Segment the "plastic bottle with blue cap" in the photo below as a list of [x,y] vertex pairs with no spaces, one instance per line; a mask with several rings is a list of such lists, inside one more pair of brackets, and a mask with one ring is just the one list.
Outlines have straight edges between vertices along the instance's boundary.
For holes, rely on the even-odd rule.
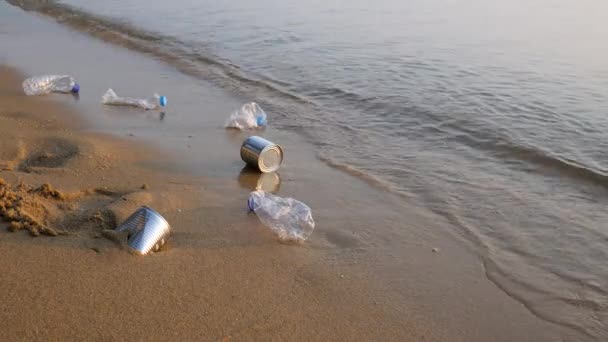
[[232,113],[226,122],[225,126],[228,128],[236,128],[242,130],[264,127],[267,125],[267,115],[264,111],[258,104],[254,102],[250,102],[245,104],[238,110]]
[[81,88],[74,78],[68,75],[43,75],[29,78],[23,81],[22,86],[25,94],[29,96],[34,95],[42,95],[54,92],[63,93],[72,93],[77,94]]
[[155,94],[152,98],[146,99],[142,99],[126,97],[121,97],[116,94],[112,89],[108,89],[102,97],[102,103],[108,105],[126,106],[130,106],[142,108],[147,110],[151,110],[167,106],[168,101],[166,97],[161,95]]

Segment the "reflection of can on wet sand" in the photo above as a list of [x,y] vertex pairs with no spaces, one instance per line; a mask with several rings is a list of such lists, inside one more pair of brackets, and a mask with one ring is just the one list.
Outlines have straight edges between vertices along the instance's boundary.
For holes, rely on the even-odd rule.
[[280,175],[276,172],[266,173],[260,173],[255,171],[248,167],[245,167],[240,173],[238,177],[238,181],[240,185],[250,191],[259,190],[274,193],[279,191],[281,183]]
[[283,160],[283,152],[280,146],[258,136],[251,136],[244,141],[241,147],[240,153],[243,161],[262,172],[273,172],[278,170]]
[[169,224],[161,215],[151,208],[144,206],[138,209],[115,230],[121,233],[125,231],[129,233],[128,244],[131,249],[135,252],[142,255],[158,251],[165,243],[169,236],[171,229]]
[[276,192],[280,189],[281,180],[279,174],[275,172],[271,173],[264,173],[259,176],[255,190],[260,190],[268,192]]

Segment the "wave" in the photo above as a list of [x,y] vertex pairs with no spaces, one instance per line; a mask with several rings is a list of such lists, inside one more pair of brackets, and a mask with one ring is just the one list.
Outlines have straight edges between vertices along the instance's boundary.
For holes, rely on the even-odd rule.
[[505,159],[515,159],[527,162],[542,167],[536,170],[542,172],[553,171],[557,171],[559,175],[568,177],[572,179],[586,182],[590,182],[598,185],[608,187],[608,173],[604,172],[600,170],[591,168],[576,161],[558,156],[551,152],[540,148],[507,142],[493,145],[496,154]]
[[358,178],[375,187],[382,190],[400,195],[403,193],[397,191],[392,184],[365,171],[357,168],[354,166],[345,163],[341,163],[331,158],[321,155],[317,155],[318,159],[333,168],[341,171],[357,178]]
[[458,127],[451,125],[452,130],[446,130],[435,124],[432,128],[426,127],[427,130],[431,129],[447,135],[446,139],[458,142],[477,150],[484,151],[508,164],[513,161],[517,162],[518,169],[525,171],[530,171],[543,174],[563,176],[578,181],[586,182],[602,186],[608,187],[608,172],[600,169],[591,167],[573,159],[561,156],[545,148],[517,141],[511,136],[482,127],[474,129],[466,128],[470,126],[465,122],[460,122]]
[[[457,227],[475,247],[481,260],[486,278],[510,297],[522,304],[530,313],[539,318],[570,330],[576,335],[576,340],[597,341],[599,336],[603,336],[606,323],[597,317],[605,316],[608,308],[605,303],[597,299],[606,297],[606,290],[599,286],[569,275],[567,273],[548,269],[536,262],[538,257],[520,248],[509,249],[512,253],[527,260],[529,266],[548,281],[566,284],[577,291],[573,292],[555,290],[537,282],[533,282],[511,272],[513,260],[501,261],[494,253],[494,249],[478,230],[475,226],[468,224],[448,203],[437,203],[430,209],[436,214],[447,219],[453,225]],[[570,317],[562,311],[556,311],[556,307],[549,304],[556,302],[560,303],[574,314]]]
[[579,309],[584,306],[594,308],[602,305],[594,302],[566,298],[549,292],[544,289],[526,282],[513,276],[497,263],[487,256],[483,257],[483,266],[486,277],[500,289],[509,296],[523,305],[530,312],[534,315],[548,322],[570,329],[578,335],[575,339],[580,340],[599,341],[599,337],[603,334],[601,329],[605,324],[600,321],[598,323],[594,317],[598,312],[595,310],[589,310],[584,316],[569,320],[563,318],[558,312],[546,309],[538,306],[535,301],[528,299],[530,292],[542,298],[541,305],[546,302],[559,301],[565,304],[572,309]]

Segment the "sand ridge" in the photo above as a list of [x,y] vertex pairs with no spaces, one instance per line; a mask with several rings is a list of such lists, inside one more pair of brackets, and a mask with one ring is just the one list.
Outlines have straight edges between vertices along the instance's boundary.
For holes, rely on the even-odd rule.
[[137,191],[127,194],[113,192],[106,189],[96,188],[67,193],[57,190],[50,183],[45,183],[37,187],[33,187],[22,182],[15,185],[8,184],[4,179],[0,178],[0,216],[9,224],[8,229],[13,232],[24,229],[28,230],[31,235],[36,236],[43,234],[51,236],[66,235],[87,230],[95,236],[99,235],[100,230],[112,230],[116,228],[117,222],[117,216],[124,216],[125,208],[128,198],[137,203],[149,203],[152,197],[148,192]]
[[[53,236],[66,233],[66,232],[49,226],[49,222],[60,207],[56,205],[51,210],[48,204],[44,204],[50,200],[59,201],[65,201],[65,195],[62,193],[52,188],[50,184],[46,183],[36,188],[28,187],[24,182],[12,187],[0,178],[0,215],[5,221],[9,222],[9,230],[14,231],[25,229],[29,230],[30,234],[36,236],[42,234]],[[61,206],[61,208],[71,208],[66,206]]]

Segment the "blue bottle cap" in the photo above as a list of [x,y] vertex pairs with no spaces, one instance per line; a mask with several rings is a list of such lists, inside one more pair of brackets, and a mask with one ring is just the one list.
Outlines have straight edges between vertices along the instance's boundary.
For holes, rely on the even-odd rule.
[[266,121],[265,117],[264,117],[260,115],[261,116],[256,117],[256,122],[258,126],[264,126],[266,125]]
[[167,100],[166,96],[160,96],[159,98],[159,102],[160,106],[165,107],[167,104]]
[[80,87],[78,83],[75,83],[71,90],[72,93],[79,93]]
[[253,198],[251,195],[248,199],[248,202],[247,202],[249,210],[252,211],[254,211],[254,205]]

